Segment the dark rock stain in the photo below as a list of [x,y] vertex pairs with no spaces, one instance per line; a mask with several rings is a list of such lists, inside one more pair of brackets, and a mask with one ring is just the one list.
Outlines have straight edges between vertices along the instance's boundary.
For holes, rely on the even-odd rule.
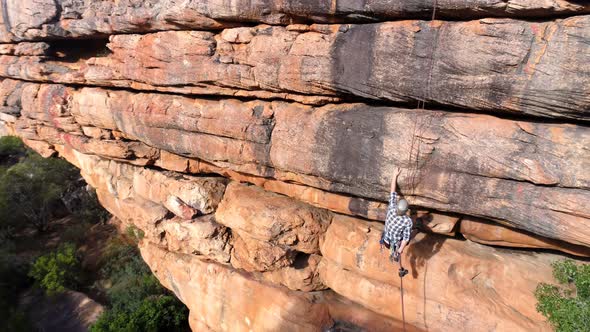
[[[385,111],[379,108],[370,108],[365,105],[358,105],[344,110],[336,109],[331,112],[327,112],[319,125],[315,135],[316,145],[320,146],[322,153],[328,150],[326,168],[320,170],[322,176],[333,181],[330,191],[341,192],[350,192],[358,196],[370,197],[375,196],[375,186],[379,186],[383,159],[383,139],[386,134],[386,126],[384,122]],[[368,209],[360,202],[351,202],[351,208],[358,212],[362,215],[362,211]],[[318,158],[323,157],[318,152]]]
[[11,33],[11,27],[9,15],[8,13],[7,2],[6,0],[1,0],[0,6],[1,4],[2,8],[2,14],[4,26],[7,32]]
[[331,81],[334,87],[339,91],[348,93],[364,97],[374,98],[367,83],[371,81],[373,70],[373,50],[375,42],[378,25],[372,24],[354,25],[345,31],[339,31],[334,42],[331,52],[331,57],[333,60]]
[[348,208],[350,212],[354,215],[365,217],[369,216],[368,215],[369,205],[369,201],[363,199],[352,197],[351,197],[349,201]]

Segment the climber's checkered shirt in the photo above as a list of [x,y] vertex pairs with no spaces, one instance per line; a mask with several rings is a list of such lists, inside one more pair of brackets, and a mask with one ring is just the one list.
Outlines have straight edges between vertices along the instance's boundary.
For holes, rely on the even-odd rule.
[[385,222],[385,227],[383,232],[382,239],[385,243],[391,246],[392,255],[399,247],[402,240],[409,241],[412,227],[412,221],[410,217],[406,215],[400,216],[397,215],[397,208],[398,200],[396,191],[391,193],[391,194]]

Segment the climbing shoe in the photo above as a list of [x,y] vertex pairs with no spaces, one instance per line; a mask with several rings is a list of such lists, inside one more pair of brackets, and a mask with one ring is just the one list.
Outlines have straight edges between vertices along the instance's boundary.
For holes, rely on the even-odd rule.
[[399,277],[402,278],[406,275],[408,274],[408,270],[404,268],[400,268],[399,271]]

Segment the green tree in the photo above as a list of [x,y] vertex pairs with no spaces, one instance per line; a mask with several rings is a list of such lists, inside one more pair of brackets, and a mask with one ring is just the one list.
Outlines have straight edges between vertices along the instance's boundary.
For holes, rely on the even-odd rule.
[[81,272],[80,262],[77,256],[75,245],[67,243],[62,245],[55,251],[37,258],[33,264],[28,275],[33,278],[37,283],[41,287],[50,295],[65,291],[67,289],[76,289],[79,283]]
[[106,258],[103,266],[101,270],[101,274],[110,281],[111,287],[106,291],[112,308],[126,308],[131,311],[137,309],[143,299],[155,295],[162,294],[164,291],[159,282],[151,272],[149,268],[140,255],[138,250],[135,246],[118,239],[114,239],[108,244],[105,254]]
[[63,193],[79,176],[78,171],[64,160],[55,158],[46,159],[37,154],[30,152],[23,161],[10,167],[0,177],[0,215],[2,219],[0,223],[4,225],[8,224],[21,226],[22,220],[31,223],[40,231],[45,231],[53,209],[60,200]]
[[537,306],[537,310],[547,318],[558,332],[583,332],[590,331],[590,265],[586,264],[577,264],[572,260],[569,259],[553,263],[553,275],[560,285],[551,285],[543,283],[539,284],[536,290],[535,295],[538,301]]

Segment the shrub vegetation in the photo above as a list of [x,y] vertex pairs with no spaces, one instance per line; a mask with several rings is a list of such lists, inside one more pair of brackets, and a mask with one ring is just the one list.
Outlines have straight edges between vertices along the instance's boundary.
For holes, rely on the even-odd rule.
[[0,138],[0,161],[4,161],[5,159],[13,157],[17,157],[24,154],[26,149],[22,141],[18,137],[12,136],[4,136]]
[[101,273],[111,286],[106,292],[110,303],[109,309],[105,311],[91,328],[91,332],[112,332],[119,331],[128,332],[145,331],[149,332],[188,331],[187,321],[188,317],[188,309],[168,291],[163,288],[142,259],[135,245],[127,243],[120,239],[113,239],[108,244],[103,257],[104,263]]
[[42,256],[36,259],[31,268],[29,276],[33,278],[39,286],[45,290],[48,295],[53,295],[69,289],[76,290],[79,284],[79,279],[82,272],[79,259],[76,253],[76,246],[70,243],[67,243],[62,245],[55,251]]
[[[32,151],[27,151],[25,156],[17,163],[0,172],[0,214],[2,224],[7,225],[20,226],[24,223],[29,223],[33,225],[40,231],[45,231],[54,208],[59,205],[62,196],[66,191],[79,177],[79,173],[77,169],[62,159],[54,158],[44,158]],[[11,147],[3,150],[13,151]]]
[[[94,223],[107,220],[109,214],[97,203],[95,195],[91,192],[87,194],[80,190],[84,184],[81,180],[77,169],[63,160],[56,158],[45,159],[25,147],[19,139],[14,137],[1,137],[0,142],[0,317],[4,317],[3,326],[12,331],[30,331],[23,313],[16,310],[16,300],[20,292],[31,285],[33,281],[51,295],[70,289],[75,290],[84,288],[86,284],[75,244],[83,244],[86,232]],[[107,332],[114,331],[133,332],[188,331],[188,309],[171,293],[163,288],[142,259],[135,245],[145,236],[141,230],[133,227],[127,229],[128,242],[122,239],[112,239],[107,244],[100,262],[99,284],[107,286],[98,291],[108,299],[108,308],[91,328],[92,332]],[[61,240],[73,242],[60,245],[57,249],[34,260],[32,264],[28,261],[19,262],[13,243],[14,234],[31,224],[40,232],[46,231],[55,210],[66,207],[81,223],[69,229],[62,234]]]
[[28,264],[17,257],[14,252],[14,245],[10,239],[0,239],[0,317],[2,317],[2,326],[8,331],[32,331],[24,313],[18,310],[17,305],[18,294],[24,289],[30,286],[30,282],[27,275]]
[[558,261],[553,264],[553,275],[560,285],[551,285],[543,283],[539,284],[536,290],[535,295],[538,301],[537,306],[537,310],[545,316],[558,332],[575,332],[590,331],[590,264],[576,264],[573,260],[569,260]]
[[[50,220],[71,212],[79,223],[67,228],[61,235],[59,242],[73,242],[82,243],[87,236],[86,232],[94,223],[105,220],[109,214],[98,204],[95,193],[84,190],[85,184],[76,168],[60,158],[44,158],[26,147],[18,137],[5,136],[0,138],[0,316],[2,320],[0,331],[33,331],[25,313],[19,309],[18,300],[20,295],[35,282],[51,295],[69,288],[75,289],[81,286],[82,272],[74,244],[65,244],[53,252],[32,260],[30,253],[39,250],[36,242],[44,239],[42,234],[29,231],[32,225],[39,231],[46,231]],[[65,202],[73,199],[78,203],[71,208]]]

